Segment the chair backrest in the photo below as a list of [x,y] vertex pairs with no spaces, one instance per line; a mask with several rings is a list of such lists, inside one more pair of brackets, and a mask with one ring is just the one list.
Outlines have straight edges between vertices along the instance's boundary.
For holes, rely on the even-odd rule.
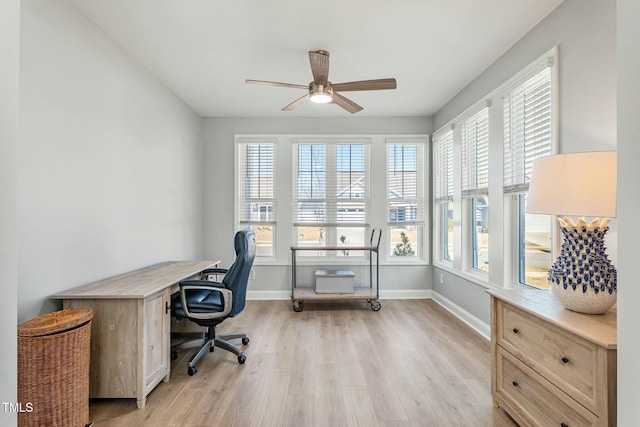
[[232,317],[242,312],[245,306],[247,285],[250,273],[255,256],[256,248],[255,235],[253,229],[246,229],[236,232],[234,240],[236,258],[234,262],[228,270],[222,281],[226,288],[230,289],[233,293],[232,300],[232,308],[229,316]]

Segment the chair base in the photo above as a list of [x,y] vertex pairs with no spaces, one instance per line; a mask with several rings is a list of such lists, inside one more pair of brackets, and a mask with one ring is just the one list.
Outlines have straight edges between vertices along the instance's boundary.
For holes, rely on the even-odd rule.
[[238,363],[242,364],[246,361],[246,357],[239,346],[234,345],[230,340],[237,339],[241,339],[243,345],[249,344],[249,339],[246,334],[242,333],[227,334],[218,336],[215,335],[214,327],[212,326],[204,337],[194,340],[182,342],[172,347],[172,360],[177,356],[177,350],[188,348],[198,347],[196,351],[191,356],[188,363],[188,374],[193,375],[197,372],[196,363],[208,352],[213,352],[215,347],[219,347],[232,353],[237,356]]

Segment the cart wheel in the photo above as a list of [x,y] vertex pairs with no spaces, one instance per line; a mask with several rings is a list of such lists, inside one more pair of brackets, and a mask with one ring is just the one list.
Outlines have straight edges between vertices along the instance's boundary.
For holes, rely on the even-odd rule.
[[240,354],[237,359],[239,364],[244,364],[246,360],[246,356],[244,354]]
[[171,351],[171,360],[176,360],[178,356],[178,352],[176,350],[172,350],[174,351]]
[[243,339],[242,337],[242,344],[245,345],[249,344],[250,340],[248,337],[244,337]]
[[196,367],[189,367],[188,370],[188,375],[191,376],[195,375],[197,372],[197,371]]
[[371,304],[371,309],[374,311],[379,311],[381,309],[381,305],[379,301],[372,301]]
[[294,302],[293,300],[293,310],[296,312],[301,312],[303,309],[303,301],[299,300],[295,300]]

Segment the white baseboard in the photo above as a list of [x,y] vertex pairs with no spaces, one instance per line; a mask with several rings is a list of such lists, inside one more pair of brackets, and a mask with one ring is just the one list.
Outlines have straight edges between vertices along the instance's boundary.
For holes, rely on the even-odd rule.
[[[432,290],[428,289],[418,290],[411,289],[407,290],[380,290],[380,299],[430,299]],[[247,290],[247,300],[289,300],[291,296],[291,290]]]
[[431,291],[431,298],[437,303],[468,325],[470,327],[483,336],[489,341],[491,336],[490,330],[490,326],[470,313],[440,294],[434,291]]
[[432,290],[430,289],[411,289],[407,290],[380,290],[380,299],[430,299]]
[[[487,339],[490,340],[490,326],[440,294],[430,289],[423,289],[419,290],[413,289],[407,290],[380,290],[380,299],[433,299],[433,300]],[[291,290],[247,290],[247,300],[289,300],[291,297]]]

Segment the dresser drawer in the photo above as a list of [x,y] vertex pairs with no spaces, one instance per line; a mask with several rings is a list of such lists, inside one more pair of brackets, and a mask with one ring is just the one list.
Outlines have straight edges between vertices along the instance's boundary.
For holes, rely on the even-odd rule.
[[598,400],[604,394],[598,388],[596,369],[600,355],[596,345],[516,308],[498,301],[497,310],[497,343],[512,353],[536,371],[563,389],[575,399],[592,411],[597,412]]
[[556,426],[560,427],[593,426],[604,425],[598,417],[580,405],[559,389],[517,359],[501,347],[497,347],[495,355],[496,359],[496,384],[495,397],[521,425],[528,425],[546,427]]

